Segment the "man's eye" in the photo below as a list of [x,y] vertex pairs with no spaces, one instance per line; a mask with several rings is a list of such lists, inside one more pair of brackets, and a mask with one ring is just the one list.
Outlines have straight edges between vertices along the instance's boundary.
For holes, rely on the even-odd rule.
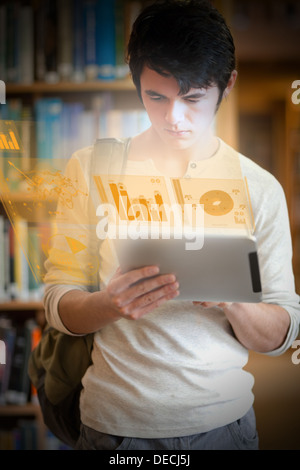
[[190,103],[198,103],[200,100],[200,98],[187,98],[184,100]]
[[162,101],[163,99],[163,97],[158,95],[156,96],[150,96],[150,99],[153,101]]

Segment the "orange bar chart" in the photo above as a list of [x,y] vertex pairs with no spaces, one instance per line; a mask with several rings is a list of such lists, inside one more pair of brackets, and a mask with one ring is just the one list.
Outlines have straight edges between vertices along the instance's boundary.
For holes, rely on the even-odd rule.
[[20,139],[19,139],[16,127],[13,121],[0,121],[0,150],[2,150],[12,152],[20,152],[21,150],[21,146]]

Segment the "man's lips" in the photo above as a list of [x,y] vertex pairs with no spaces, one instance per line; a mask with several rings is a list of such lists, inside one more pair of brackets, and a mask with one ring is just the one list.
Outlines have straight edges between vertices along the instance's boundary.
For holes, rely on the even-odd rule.
[[168,129],[166,128],[165,130],[169,135],[177,137],[189,135],[188,134],[191,132],[187,130],[174,130]]

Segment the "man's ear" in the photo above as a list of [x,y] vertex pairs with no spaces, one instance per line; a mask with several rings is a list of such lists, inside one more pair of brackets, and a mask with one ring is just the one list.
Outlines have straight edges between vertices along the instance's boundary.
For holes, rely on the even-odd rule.
[[238,73],[235,69],[231,74],[231,76],[228,82],[228,84],[223,94],[223,98],[226,98],[230,93],[234,87],[235,84],[237,79]]

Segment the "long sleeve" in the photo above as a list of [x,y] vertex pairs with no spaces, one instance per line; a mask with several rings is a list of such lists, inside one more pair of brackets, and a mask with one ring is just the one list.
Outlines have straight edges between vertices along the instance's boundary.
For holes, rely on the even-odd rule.
[[[271,304],[281,305],[290,315],[290,328],[284,344],[278,349],[267,354],[276,355],[281,354],[291,347],[292,343],[299,333],[300,315],[300,299],[295,290],[295,284],[292,265],[292,246],[288,212],[285,195],[283,189],[279,183],[274,177],[263,170],[257,173],[255,178],[252,175],[254,164],[248,166],[248,179],[249,187],[255,220],[255,233],[258,243],[258,252],[261,275],[263,294],[263,302]],[[261,175],[263,180],[259,181],[257,175]]]
[[96,226],[97,222],[95,202],[91,196],[89,180],[90,176],[90,166],[92,147],[88,147],[74,154],[68,163],[64,175],[64,187],[60,194],[56,214],[56,219],[53,226],[48,260],[45,262],[46,274],[44,279],[45,285],[44,306],[48,323],[59,330],[68,333],[61,320],[58,313],[58,305],[61,298],[66,292],[75,289],[90,291],[99,290],[99,282],[98,277],[99,263],[97,255],[100,242],[96,235]]

